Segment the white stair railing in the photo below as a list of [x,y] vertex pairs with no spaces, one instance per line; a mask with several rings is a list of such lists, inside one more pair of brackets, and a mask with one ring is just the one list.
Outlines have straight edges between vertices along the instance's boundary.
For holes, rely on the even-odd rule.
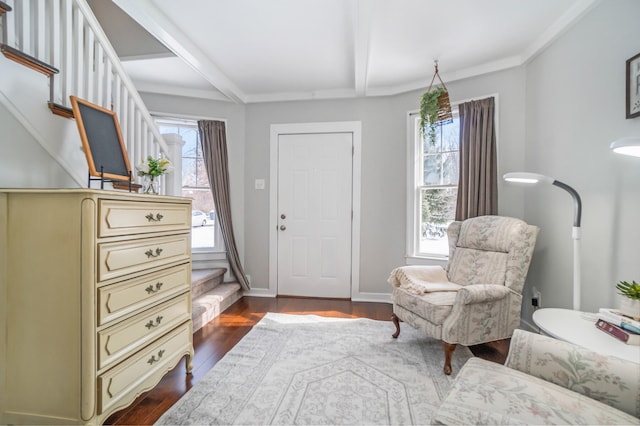
[[[172,160],[170,151],[134,85],[126,73],[116,53],[90,8],[85,0],[2,0],[13,9],[5,15],[2,31],[5,38],[2,42],[60,70],[50,81],[51,102],[66,108],[71,108],[69,96],[73,95],[116,112],[132,168],[149,155],[157,158],[161,156]],[[160,188],[166,188],[163,180]]]

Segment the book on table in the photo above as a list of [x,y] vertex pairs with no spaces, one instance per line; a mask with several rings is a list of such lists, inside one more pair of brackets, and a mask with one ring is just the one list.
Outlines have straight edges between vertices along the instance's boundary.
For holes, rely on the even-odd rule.
[[618,311],[614,309],[606,308],[600,308],[596,316],[608,322],[624,329],[635,333],[640,334],[640,322],[622,314]]
[[620,327],[610,323],[600,318],[595,323],[597,328],[612,336],[625,343],[631,345],[640,345],[640,334],[633,333],[626,330]]

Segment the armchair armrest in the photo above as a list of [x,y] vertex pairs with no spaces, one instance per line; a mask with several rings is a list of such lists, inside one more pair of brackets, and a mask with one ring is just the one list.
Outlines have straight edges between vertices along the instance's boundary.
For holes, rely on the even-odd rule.
[[509,352],[505,365],[509,367],[558,385],[614,407],[634,416],[640,417],[640,364],[614,357],[603,355],[573,344],[522,330],[515,330],[511,340]]
[[475,284],[462,287],[458,290],[455,303],[466,305],[476,303],[496,301],[507,297],[511,290],[507,287],[502,285],[488,284]]

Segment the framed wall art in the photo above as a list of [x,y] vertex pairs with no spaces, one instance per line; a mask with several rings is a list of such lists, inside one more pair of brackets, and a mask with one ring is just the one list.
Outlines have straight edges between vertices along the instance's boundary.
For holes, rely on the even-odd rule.
[[626,61],[626,119],[640,117],[640,53],[639,53]]

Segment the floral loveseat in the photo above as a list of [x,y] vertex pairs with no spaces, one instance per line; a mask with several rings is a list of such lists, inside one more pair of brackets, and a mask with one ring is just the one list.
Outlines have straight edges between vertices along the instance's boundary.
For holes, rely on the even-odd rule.
[[502,365],[477,358],[470,359],[459,372],[449,393],[432,420],[439,424],[607,424],[640,424],[640,365],[626,360],[604,356],[572,344],[521,330],[514,330],[506,363]]

